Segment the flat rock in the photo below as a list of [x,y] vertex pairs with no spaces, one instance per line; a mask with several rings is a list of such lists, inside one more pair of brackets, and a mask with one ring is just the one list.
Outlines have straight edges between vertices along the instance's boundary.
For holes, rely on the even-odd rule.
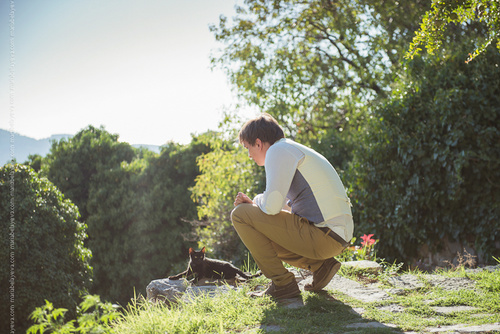
[[371,321],[373,322],[355,323],[347,325],[345,326],[348,328],[362,328],[366,329],[371,328],[394,328],[397,326],[390,324],[384,324],[379,322]]
[[389,305],[380,307],[377,308],[380,310],[388,311],[394,313],[400,313],[404,311],[405,309],[405,308],[399,305],[395,304],[393,304]]
[[483,267],[481,268],[469,269],[465,269],[466,272],[471,273],[478,273],[484,270],[486,270],[492,272],[497,271],[495,270],[500,270],[500,263],[499,265],[491,266],[493,265]]
[[464,277],[445,277],[438,275],[424,275],[424,278],[428,281],[431,286],[438,287],[448,291],[455,290],[470,289],[474,289],[475,285],[474,281],[468,278]]
[[434,333],[438,332],[455,333],[492,333],[500,331],[500,323],[493,323],[495,324],[490,324],[478,325],[474,326],[462,325],[442,326],[438,328],[426,328],[426,332]]
[[417,290],[422,288],[426,285],[415,276],[407,274],[388,278],[387,282],[398,289]]
[[184,294],[182,296],[182,301],[191,301],[195,297],[199,295],[207,295],[212,297],[229,292],[230,290],[234,290],[237,288],[227,285],[222,286],[212,285],[208,285],[204,286],[190,286],[186,289]]
[[187,285],[185,280],[171,280],[167,278],[152,280],[146,288],[147,296],[148,301],[154,301],[174,302],[183,295],[186,290]]
[[500,270],[500,264],[493,266],[487,266],[482,269],[487,270],[489,271],[492,272],[499,270]]
[[[433,287],[439,287],[447,291],[465,289],[472,289],[475,287],[475,283],[473,280],[463,277],[445,277],[438,275],[425,275],[421,276]],[[412,290],[417,290],[425,287],[425,283],[416,276],[408,274],[404,274],[402,275],[388,278],[387,282],[396,288],[390,292],[398,294],[400,292],[396,289]]]
[[214,296],[221,293],[225,293],[237,287],[230,285],[231,281],[223,285],[222,281],[212,281],[201,280],[198,284],[194,285],[188,282],[184,279],[176,280],[171,280],[167,278],[150,281],[146,289],[147,295],[147,299],[151,301],[161,301],[171,303],[176,302],[180,299],[187,301],[191,300],[195,296],[202,294],[207,294],[211,296]]
[[362,260],[359,261],[350,261],[344,262],[343,261],[342,266],[347,267],[349,267],[375,273],[376,272],[382,271],[382,266],[378,263],[374,261]]
[[478,308],[473,307],[469,306],[448,306],[444,307],[438,306],[435,306],[431,307],[436,313],[441,314],[449,314],[457,312],[461,312],[477,310]]
[[373,302],[392,298],[387,293],[380,289],[373,287],[366,287],[359,283],[341,276],[336,275],[324,289],[338,291],[343,293],[351,297],[359,300],[365,302]]

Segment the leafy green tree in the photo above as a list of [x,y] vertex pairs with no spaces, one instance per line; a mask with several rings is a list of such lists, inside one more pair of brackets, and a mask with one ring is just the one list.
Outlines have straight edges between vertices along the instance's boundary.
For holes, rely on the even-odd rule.
[[495,245],[500,241],[500,187],[500,54],[490,47],[482,57],[467,65],[462,61],[464,52],[457,51],[443,57],[416,58],[408,63],[407,78],[386,105],[374,111],[367,138],[367,146],[361,147],[347,175],[354,176],[350,183],[358,230],[380,237],[379,256],[402,261],[416,259],[418,247],[428,245],[431,251],[439,250],[445,240],[469,244],[485,255],[484,261],[492,254],[498,256],[499,249]]
[[22,164],[27,165],[28,165],[37,173],[41,171],[43,161],[43,157],[40,155],[38,154],[28,155],[28,161],[27,161]]
[[187,221],[196,219],[196,204],[191,200],[188,188],[194,185],[194,179],[199,172],[195,157],[207,151],[207,145],[194,138],[191,144],[185,146],[172,143],[164,147],[160,155],[144,149],[134,149],[127,143],[118,143],[118,136],[110,134],[104,130],[89,126],[71,139],[54,143],[51,152],[42,164],[42,170],[85,210],[83,218],[88,225],[88,246],[93,252],[94,283],[91,291],[107,299],[126,304],[133,295],[135,287],[137,293],[143,292],[151,279],[162,277],[172,272],[181,263],[185,266],[189,241],[194,242],[191,226]]
[[[36,173],[28,166],[7,164],[0,168],[0,242],[0,252],[3,264],[0,270],[0,285],[3,291],[0,295],[0,309],[3,316],[0,320],[0,331],[7,333],[10,329],[10,306],[14,305],[16,330],[25,331],[28,325],[28,317],[31,311],[48,299],[52,300],[55,305],[70,309],[74,309],[80,296],[91,285],[92,269],[89,264],[91,253],[84,245],[86,234],[86,226],[80,222],[78,208],[69,200],[50,182]],[[14,288],[14,299],[11,301],[10,287]]]
[[[250,103],[275,116],[286,129],[289,135],[305,143],[341,135],[331,130],[356,129],[363,120],[369,106],[386,98],[395,72],[400,68],[404,43],[409,41],[411,32],[418,27],[408,22],[415,22],[425,10],[421,1],[398,3],[360,0],[356,1],[346,1],[310,0],[306,1],[288,0],[265,1],[261,0],[246,0],[243,6],[238,7],[236,17],[231,21],[222,16],[218,25],[210,26],[217,40],[225,44],[223,50],[212,58],[213,66],[222,66],[240,95]],[[353,123],[350,127],[346,126],[348,122]]]
[[130,162],[135,156],[135,150],[127,143],[122,143],[118,142],[118,135],[109,134],[104,128],[96,128],[92,126],[88,126],[73,137],[67,140],[63,139],[58,142],[54,142],[50,152],[47,156],[42,166],[47,177],[69,198],[77,205],[81,213],[82,221],[86,221],[89,214],[87,210],[87,201],[89,197],[89,190],[93,182],[93,178],[101,171],[118,167],[123,161]]
[[145,151],[140,158],[134,159],[131,163],[124,162],[118,167],[102,171],[94,176],[89,193],[88,208],[89,216],[88,220],[90,240],[89,247],[93,250],[94,284],[92,291],[108,300],[118,301],[123,304],[127,303],[134,294],[134,288],[137,293],[145,294],[145,288],[152,279],[163,277],[178,269],[178,264],[185,266],[192,227],[187,221],[194,220],[196,216],[196,207],[190,196],[188,188],[192,186],[198,171],[195,158],[207,150],[207,146],[194,138],[192,143],[186,146],[174,144],[164,146],[160,155]]
[[454,27],[461,26],[465,31],[470,30],[476,30],[478,26],[485,29],[479,34],[475,34],[469,38],[474,44],[472,49],[475,49],[469,56],[465,62],[469,62],[485,51],[488,46],[492,43],[496,44],[496,47],[500,53],[500,3],[496,0],[439,0],[432,2],[432,8],[426,12],[419,29],[414,38],[405,57],[412,58],[423,50],[420,47],[425,46],[428,52],[432,54],[443,47],[443,43],[447,41],[445,33],[450,26]]
[[246,259],[246,250],[239,238],[231,223],[230,214],[233,208],[234,199],[238,192],[243,192],[252,197],[264,190],[265,184],[263,171],[256,168],[255,164],[250,160],[246,151],[235,140],[237,136],[234,127],[223,129],[219,132],[215,132],[204,138],[210,146],[210,151],[198,157],[197,162],[201,173],[196,179],[196,183],[191,189],[193,198],[198,204],[198,214],[200,226],[197,230],[200,246],[206,246],[212,257],[230,259],[240,264]]
[[283,125],[288,136],[319,151],[341,172],[346,169],[361,138],[370,108],[386,99],[396,73],[401,70],[402,59],[422,14],[429,8],[429,1],[423,0],[400,2],[367,0],[345,1],[311,0],[306,1],[286,0],[267,1],[247,0],[237,10],[237,14],[233,21],[221,16],[219,24],[210,27],[217,40],[224,43],[224,49],[211,58],[213,65],[224,69],[238,92],[247,102],[272,115]]

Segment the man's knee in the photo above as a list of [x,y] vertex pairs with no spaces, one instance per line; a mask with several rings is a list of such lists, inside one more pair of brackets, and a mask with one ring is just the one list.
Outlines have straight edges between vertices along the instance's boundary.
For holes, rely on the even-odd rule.
[[240,223],[244,221],[244,217],[248,217],[248,210],[254,205],[247,203],[242,203],[237,206],[232,210],[231,215],[231,220],[234,226],[236,221]]

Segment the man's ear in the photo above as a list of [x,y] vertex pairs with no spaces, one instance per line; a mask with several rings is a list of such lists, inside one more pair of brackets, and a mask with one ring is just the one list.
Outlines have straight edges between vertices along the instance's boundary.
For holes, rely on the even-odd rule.
[[258,137],[255,141],[255,146],[256,146],[260,148],[262,148],[262,142]]

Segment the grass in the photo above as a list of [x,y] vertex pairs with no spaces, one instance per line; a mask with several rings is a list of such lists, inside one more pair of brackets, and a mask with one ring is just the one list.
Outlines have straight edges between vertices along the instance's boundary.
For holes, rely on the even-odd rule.
[[260,333],[276,331],[282,333],[319,333],[325,330],[336,332],[343,332],[341,325],[358,321],[360,317],[351,312],[349,306],[330,297],[309,293],[303,294],[304,307],[295,309],[286,309],[267,297],[259,298],[250,298],[245,294],[249,290],[245,288],[237,291],[233,290],[227,293],[212,297],[202,295],[194,297],[189,300],[169,307],[163,304],[152,304],[145,301],[131,303],[125,312],[123,317],[112,326],[117,333]]
[[[265,333],[271,332],[290,333],[394,333],[411,330],[418,331],[430,326],[434,327],[458,324],[476,325],[500,322],[500,269],[493,272],[484,271],[477,273],[469,273],[461,269],[438,272],[445,277],[467,277],[476,281],[475,290],[446,291],[428,284],[416,291],[406,291],[401,295],[393,295],[391,300],[368,303],[364,303],[335,291],[316,293],[302,292],[302,299],[304,306],[299,308],[287,308],[268,298],[248,298],[246,293],[258,285],[264,284],[268,280],[262,277],[254,280],[252,284],[243,285],[238,289],[214,296],[201,295],[189,298],[171,306],[160,304],[152,304],[143,300],[135,300],[124,310],[123,315],[112,325],[116,333]],[[378,275],[343,270],[340,274],[364,283],[387,284],[387,278],[395,274],[395,265],[386,265],[385,270]],[[474,310],[445,314],[436,312],[433,308],[437,306],[472,306]],[[349,325],[376,321],[380,326],[376,328],[356,328]],[[418,277],[426,284],[426,276],[420,272],[411,272]],[[387,307],[397,307],[402,312],[390,312]],[[394,324],[394,328],[381,324]]]
[[[463,266],[449,270],[441,270],[436,273],[446,278],[461,277],[468,278],[476,282],[475,288],[471,290],[465,289],[449,291],[437,286],[431,286],[428,281],[428,276],[420,271],[407,272],[418,277],[423,284],[423,288],[416,290],[407,290],[401,295],[391,295],[392,299],[368,304],[353,300],[338,293],[332,293],[338,299],[348,304],[364,308],[363,317],[375,321],[397,325],[399,329],[418,331],[428,327],[435,327],[460,324],[477,325],[500,322],[500,269],[494,272],[484,271],[476,273],[467,272]],[[349,278],[364,282],[373,282],[375,275],[351,271],[344,272]],[[466,306],[473,307],[473,310],[456,312],[444,314],[436,311],[433,307],[448,307],[451,306]],[[383,286],[387,284],[387,278],[393,275],[393,269],[389,265],[375,280]],[[402,312],[391,312],[384,307],[399,307]]]
[[262,319],[264,313],[276,306],[268,299],[250,299],[240,291],[231,291],[212,297],[205,295],[200,295],[171,306],[160,303],[152,304],[144,300],[132,302],[124,312],[124,316],[115,323],[113,327],[117,333],[222,333],[244,331],[252,327]]

